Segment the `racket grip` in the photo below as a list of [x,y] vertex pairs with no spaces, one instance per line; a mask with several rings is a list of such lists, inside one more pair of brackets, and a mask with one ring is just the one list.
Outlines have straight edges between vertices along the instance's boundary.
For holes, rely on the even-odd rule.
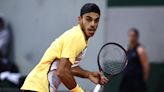
[[94,92],[99,92],[101,88],[101,85],[99,84],[97,84],[93,91]]

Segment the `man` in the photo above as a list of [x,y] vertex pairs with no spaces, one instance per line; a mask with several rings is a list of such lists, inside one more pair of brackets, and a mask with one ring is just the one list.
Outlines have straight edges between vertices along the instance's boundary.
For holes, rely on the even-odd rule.
[[78,25],[69,30],[64,33],[52,43],[50,47],[48,48],[40,62],[32,71],[28,76],[25,81],[24,84],[21,89],[25,92],[37,91],[38,92],[56,92],[59,85],[62,82],[65,86],[71,92],[84,92],[82,88],[77,84],[73,76],[77,76],[82,78],[86,78],[90,80],[94,83],[97,84],[99,83],[103,85],[103,84],[107,83],[108,80],[98,72],[92,72],[82,69],[78,64],[81,60],[83,57],[87,47],[88,39],[93,36],[97,29],[100,17],[100,11],[99,7],[95,4],[91,3],[86,3],[81,9],[80,15],[78,18]]
[[139,43],[139,33],[137,29],[135,28],[131,28],[128,33],[129,44],[128,47],[127,51],[128,57],[128,64],[123,74],[123,79],[121,83],[121,92],[145,92],[146,90],[146,86],[145,81],[148,80],[149,68],[148,60],[147,55],[147,54],[144,47]]

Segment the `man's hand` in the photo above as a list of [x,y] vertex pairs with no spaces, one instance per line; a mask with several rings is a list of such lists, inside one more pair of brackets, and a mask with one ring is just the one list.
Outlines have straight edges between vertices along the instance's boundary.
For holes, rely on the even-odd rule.
[[106,84],[109,80],[103,75],[99,72],[92,72],[90,73],[88,79],[89,77],[89,81],[90,79],[93,83],[102,85]]
[[79,66],[78,66],[71,68],[71,71],[74,76],[77,76],[82,78],[86,78],[92,81],[93,83],[98,84],[104,85],[105,84],[108,82],[108,79],[99,72],[91,72],[83,69]]

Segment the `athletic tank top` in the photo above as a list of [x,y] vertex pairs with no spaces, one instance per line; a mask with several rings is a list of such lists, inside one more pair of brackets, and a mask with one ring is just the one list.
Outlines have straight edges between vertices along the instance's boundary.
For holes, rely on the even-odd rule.
[[124,77],[132,77],[139,78],[143,78],[143,72],[141,62],[139,56],[137,52],[137,48],[141,45],[138,45],[134,48],[132,48],[127,51],[128,64],[123,73]]

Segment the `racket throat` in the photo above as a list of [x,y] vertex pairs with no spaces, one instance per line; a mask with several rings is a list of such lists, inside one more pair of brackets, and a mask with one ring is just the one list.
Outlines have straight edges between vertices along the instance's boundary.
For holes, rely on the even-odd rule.
[[102,92],[102,86],[99,84],[97,84],[93,91],[94,92]]

